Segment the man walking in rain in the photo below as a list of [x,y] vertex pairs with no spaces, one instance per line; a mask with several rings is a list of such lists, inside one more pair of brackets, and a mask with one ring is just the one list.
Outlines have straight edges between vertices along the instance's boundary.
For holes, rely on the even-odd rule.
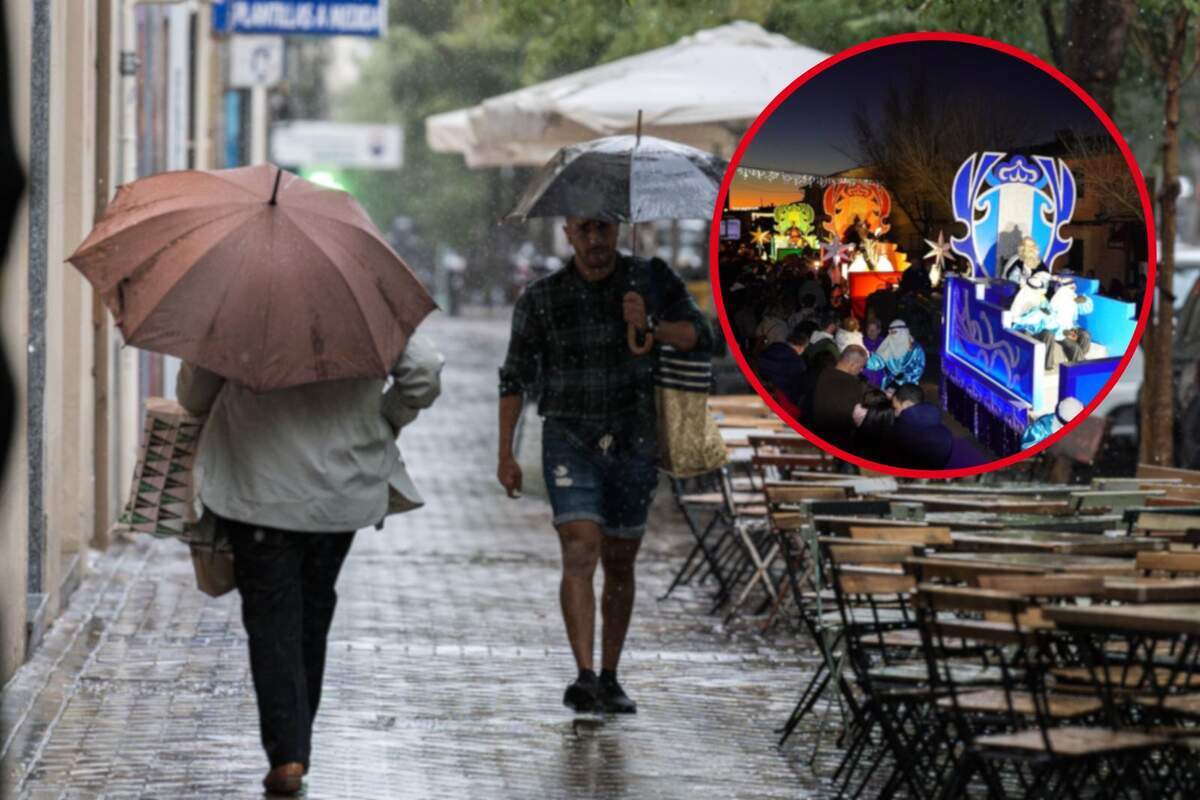
[[[657,484],[654,392],[651,384],[653,355],[635,356],[627,342],[626,325],[653,334],[655,342],[683,351],[711,348],[712,332],[678,276],[663,261],[631,258],[617,253],[618,224],[614,222],[570,217],[564,229],[576,255],[563,269],[528,286],[516,303],[507,358],[500,370],[498,479],[511,497],[521,491],[522,475],[511,448],[526,388],[540,386],[539,412],[543,417],[543,467],[563,559],[560,599],[567,634],[578,669],[577,678],[567,687],[563,704],[578,711],[636,712],[636,705],[617,681],[617,669],[635,598],[635,562]],[[595,593],[592,580],[598,563],[604,567],[600,676],[594,670]]]

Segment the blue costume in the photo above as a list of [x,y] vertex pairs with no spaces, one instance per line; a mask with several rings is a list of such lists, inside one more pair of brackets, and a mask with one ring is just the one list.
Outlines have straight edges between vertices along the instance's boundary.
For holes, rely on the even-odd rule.
[[1022,437],[1021,449],[1027,449],[1033,446],[1059,430],[1083,411],[1083,403],[1075,397],[1068,397],[1061,400],[1053,413],[1046,414],[1038,418],[1027,428]]
[[1045,331],[1050,331],[1056,334],[1059,330],[1058,321],[1048,302],[1043,301],[1041,305],[1029,309],[1019,317],[1013,320],[1012,326],[1013,330],[1031,335],[1036,335]]
[[1054,413],[1043,415],[1037,419],[1027,428],[1022,437],[1021,445],[1021,449],[1028,449],[1047,437],[1055,431],[1055,423],[1057,419]]
[[903,355],[898,358],[892,358],[884,359],[874,352],[868,357],[866,368],[870,370],[877,370],[882,373],[881,388],[885,390],[892,387],[910,383],[917,384],[925,371],[926,361],[924,350],[919,344],[913,343],[910,349]]

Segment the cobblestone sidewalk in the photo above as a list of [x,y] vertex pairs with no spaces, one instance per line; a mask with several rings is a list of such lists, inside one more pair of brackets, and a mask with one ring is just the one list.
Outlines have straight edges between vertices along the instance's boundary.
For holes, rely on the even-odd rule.
[[[558,554],[546,507],[538,499],[507,500],[494,481],[495,372],[506,340],[506,318],[434,320],[428,328],[448,357],[443,398],[401,438],[406,459],[429,503],[425,509],[359,535],[339,582],[340,602],[330,639],[326,689],[317,723],[308,798],[795,798],[824,794],[801,758],[778,752],[771,730],[785,719],[813,657],[786,635],[776,642],[720,631],[698,596],[657,600],[686,549],[686,536],[662,491],[639,567],[639,596],[622,668],[623,682],[641,706],[632,718],[574,717],[559,704],[573,669],[557,607]],[[265,769],[236,593],[213,601],[195,590],[186,551],[175,543],[140,539],[117,544],[102,556],[35,656],[4,689],[0,711],[0,798],[260,798],[259,782]]]

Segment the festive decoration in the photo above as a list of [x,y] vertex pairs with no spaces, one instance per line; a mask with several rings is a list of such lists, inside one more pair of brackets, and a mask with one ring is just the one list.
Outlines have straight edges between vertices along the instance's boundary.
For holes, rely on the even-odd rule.
[[813,232],[815,216],[815,211],[810,205],[803,203],[792,203],[774,208],[775,232],[774,244],[777,257],[781,249],[796,251],[818,248],[819,243]]
[[933,258],[934,262],[933,267],[939,271],[943,269],[946,259],[950,257],[951,244],[945,240],[944,231],[939,231],[937,241],[925,239],[925,243],[930,246],[930,250],[925,254],[924,259]]
[[930,269],[929,278],[932,286],[939,286],[947,258],[953,258],[950,254],[951,244],[945,240],[944,231],[939,230],[937,241],[927,239],[923,241],[932,248],[925,254],[924,259],[933,258],[934,262]]
[[823,209],[829,220],[823,223],[824,229],[840,240],[844,239],[847,230],[858,221],[864,222],[868,230],[878,237],[890,231],[890,224],[886,221],[891,211],[891,198],[886,189],[877,184],[858,184],[839,182],[826,188],[823,197]]
[[786,182],[798,187],[808,187],[813,186],[824,187],[837,184],[846,184],[879,185],[878,181],[860,178],[852,178],[830,177],[739,167],[736,172],[736,177],[745,180],[757,180],[771,182]]
[[761,248],[765,248],[770,243],[771,233],[760,228],[755,228],[751,233],[751,239],[753,244]]
[[832,238],[830,241],[822,243],[820,247],[821,253],[821,262],[836,265],[840,265],[847,255],[849,248],[836,238]]
[[1037,243],[1042,261],[1053,270],[1054,259],[1070,250],[1072,239],[1060,236],[1061,228],[1069,222],[1075,209],[1076,185],[1072,174],[1063,160],[1042,156],[1013,156],[1006,160],[1001,152],[985,152],[972,155],[959,168],[952,186],[952,203],[956,221],[966,225],[966,236],[952,239],[952,249],[972,263],[977,274],[997,278],[1005,261],[1015,252],[1024,237],[1030,237]]

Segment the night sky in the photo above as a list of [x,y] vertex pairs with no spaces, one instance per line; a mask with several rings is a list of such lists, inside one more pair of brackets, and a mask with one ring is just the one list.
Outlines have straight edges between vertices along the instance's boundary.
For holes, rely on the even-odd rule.
[[[1105,134],[1104,127],[1083,102],[1051,76],[1020,59],[985,47],[953,42],[913,42],[879,48],[855,56],[828,69],[798,88],[764,123],[744,153],[740,166],[823,175],[862,165],[853,123],[855,111],[864,107],[877,123],[890,84],[899,90],[902,98],[923,73],[936,100],[949,104],[962,97],[977,97],[995,110],[1022,108],[1038,122],[1045,141],[1051,139],[1056,131],[1068,128],[1083,136]],[[1027,142],[996,142],[996,149],[1034,144]]]

